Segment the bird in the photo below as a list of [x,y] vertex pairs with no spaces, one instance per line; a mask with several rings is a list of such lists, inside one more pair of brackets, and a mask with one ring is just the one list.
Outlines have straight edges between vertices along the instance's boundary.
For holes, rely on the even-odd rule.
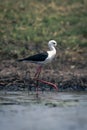
[[34,76],[34,78],[37,82],[37,86],[36,86],[38,89],[38,82],[42,82],[42,83],[50,85],[56,89],[57,91],[58,89],[57,85],[54,84],[43,80],[40,80],[39,77],[40,74],[43,66],[49,63],[52,63],[50,62],[54,60],[52,59],[54,59],[56,55],[56,51],[55,47],[57,46],[57,42],[54,40],[50,40],[48,43],[49,51],[40,53],[33,55],[30,56],[22,59],[18,59],[19,62],[26,61],[32,63],[38,64],[38,67],[36,72]]

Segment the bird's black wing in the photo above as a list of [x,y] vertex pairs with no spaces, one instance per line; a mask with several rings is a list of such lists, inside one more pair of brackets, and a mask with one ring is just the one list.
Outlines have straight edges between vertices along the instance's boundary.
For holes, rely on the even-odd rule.
[[25,61],[38,62],[44,61],[48,56],[48,53],[46,52],[42,53],[41,53],[34,55],[31,56],[23,59],[19,59],[18,61]]

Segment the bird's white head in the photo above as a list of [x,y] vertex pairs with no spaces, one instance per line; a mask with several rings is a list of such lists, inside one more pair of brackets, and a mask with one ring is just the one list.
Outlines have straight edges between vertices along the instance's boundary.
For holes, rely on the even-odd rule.
[[48,43],[49,48],[50,47],[55,46],[53,47],[57,46],[57,42],[54,40],[50,40]]

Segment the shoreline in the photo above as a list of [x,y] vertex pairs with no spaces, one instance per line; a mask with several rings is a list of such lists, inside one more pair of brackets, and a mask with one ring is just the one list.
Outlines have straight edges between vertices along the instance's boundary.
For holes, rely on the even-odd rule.
[[[8,61],[3,61],[1,62],[0,71],[0,90],[18,91],[19,90],[26,90],[26,89],[30,91],[35,90],[35,84],[33,78],[35,71],[36,65],[24,63],[21,64],[16,62],[13,60],[6,60]],[[70,68],[70,66],[67,66],[59,65],[58,68],[55,68],[55,64],[54,66],[49,66],[44,67],[40,76],[40,78],[50,82],[55,83],[58,87],[59,91],[87,91],[87,74],[86,72],[87,68],[79,68],[81,69],[74,68]],[[43,84],[40,84],[41,88],[38,89],[41,89],[43,91],[55,91],[52,88]]]

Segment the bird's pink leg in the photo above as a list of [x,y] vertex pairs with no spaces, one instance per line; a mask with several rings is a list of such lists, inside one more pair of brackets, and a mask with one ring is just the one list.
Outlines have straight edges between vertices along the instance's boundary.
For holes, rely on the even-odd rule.
[[36,74],[35,72],[34,78],[37,82],[36,83],[36,95],[38,98],[38,80],[37,80],[39,77],[41,70],[42,66],[39,66],[37,69]]
[[58,87],[54,84],[43,80],[38,79],[42,68],[42,66],[39,66],[36,73],[35,74],[34,78],[37,82],[36,89],[37,87],[37,97],[38,95],[38,81],[43,83],[46,84],[50,85],[51,86],[57,90],[55,91],[58,91]]
[[43,66],[39,66],[37,69],[37,70],[34,76],[35,79],[39,77],[42,67]]
[[58,92],[58,88],[57,85],[50,82],[44,81],[45,80],[36,79],[36,80],[45,84],[47,84],[51,86],[57,90]]

